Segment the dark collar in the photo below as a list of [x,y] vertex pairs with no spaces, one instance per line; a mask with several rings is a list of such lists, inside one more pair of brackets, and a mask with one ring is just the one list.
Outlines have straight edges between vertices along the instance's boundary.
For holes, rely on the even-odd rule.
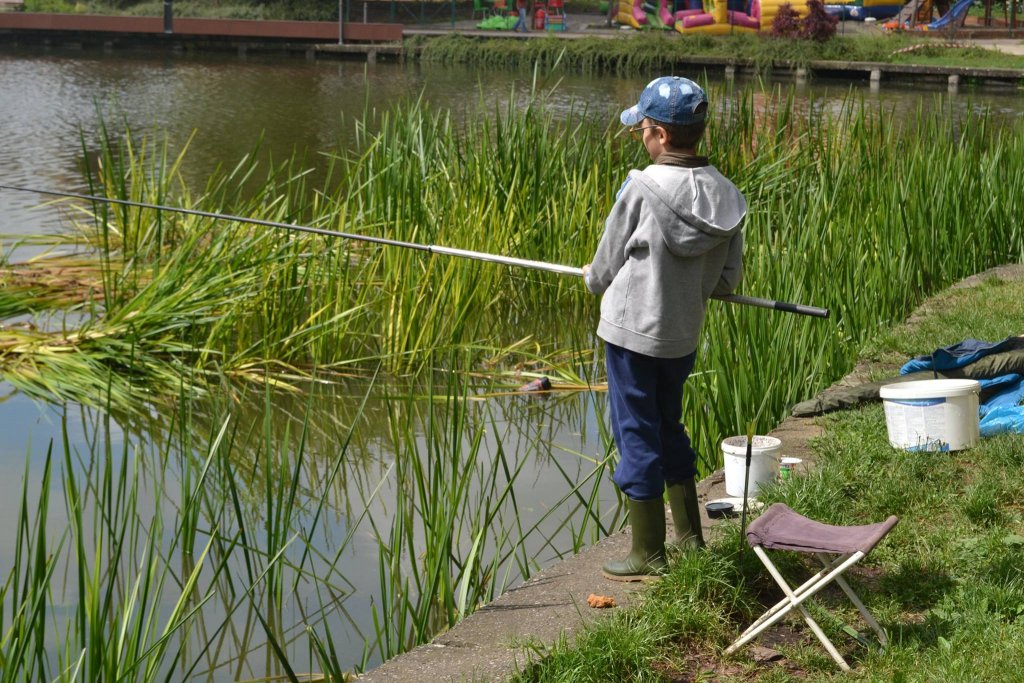
[[688,168],[698,168],[710,165],[709,161],[707,157],[672,151],[665,151],[654,160],[654,164]]

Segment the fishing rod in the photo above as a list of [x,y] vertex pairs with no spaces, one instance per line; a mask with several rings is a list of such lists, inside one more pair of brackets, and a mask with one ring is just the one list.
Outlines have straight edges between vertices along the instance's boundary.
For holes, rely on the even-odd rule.
[[[303,225],[227,214],[77,193],[0,184],[0,189],[133,207],[283,229],[381,245],[417,250],[429,253],[488,262],[566,275],[583,277],[582,268],[436,245],[429,245],[332,230]],[[748,296],[731,294],[711,297],[720,301],[828,319],[830,313],[829,309]]]

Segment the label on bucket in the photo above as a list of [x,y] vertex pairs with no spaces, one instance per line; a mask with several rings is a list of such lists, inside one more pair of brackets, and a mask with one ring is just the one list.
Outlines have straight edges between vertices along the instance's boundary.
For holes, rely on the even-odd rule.
[[946,398],[929,398],[927,399],[906,399],[896,400],[890,399],[891,402],[897,405],[912,406],[918,407],[939,405],[946,402]]
[[947,401],[944,397],[936,398],[892,400],[886,400],[885,405],[890,441],[908,450],[929,450],[948,451],[951,445],[939,436],[945,433],[945,414],[941,406]]

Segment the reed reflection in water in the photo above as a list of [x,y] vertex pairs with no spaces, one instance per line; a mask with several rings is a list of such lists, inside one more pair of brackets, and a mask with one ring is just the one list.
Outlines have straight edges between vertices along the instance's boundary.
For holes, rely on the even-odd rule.
[[26,623],[29,678],[54,678],[65,663],[78,660],[89,680],[110,680],[136,668],[149,674],[129,677],[145,681],[170,673],[185,680],[236,680],[299,672],[366,667],[418,643],[545,565],[610,531],[616,496],[607,476],[607,436],[595,430],[604,407],[599,394],[574,393],[548,399],[522,394],[479,398],[459,382],[441,379],[442,384],[424,387],[387,386],[359,381],[340,387],[311,386],[305,395],[222,393],[222,404],[182,401],[174,413],[119,419],[95,411],[71,407],[62,412],[15,397],[5,415],[38,415],[28,440],[19,445],[28,456],[24,498],[5,497],[0,516],[17,521],[0,534],[0,564],[14,568],[10,582],[50,596],[35,617],[47,626],[37,638]]

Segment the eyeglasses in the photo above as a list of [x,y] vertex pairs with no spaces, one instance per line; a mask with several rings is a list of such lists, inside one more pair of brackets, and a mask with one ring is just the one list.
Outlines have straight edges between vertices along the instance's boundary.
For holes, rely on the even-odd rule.
[[638,140],[642,140],[642,131],[647,129],[658,128],[662,127],[658,125],[649,125],[647,126],[634,127],[627,129],[634,139]]

